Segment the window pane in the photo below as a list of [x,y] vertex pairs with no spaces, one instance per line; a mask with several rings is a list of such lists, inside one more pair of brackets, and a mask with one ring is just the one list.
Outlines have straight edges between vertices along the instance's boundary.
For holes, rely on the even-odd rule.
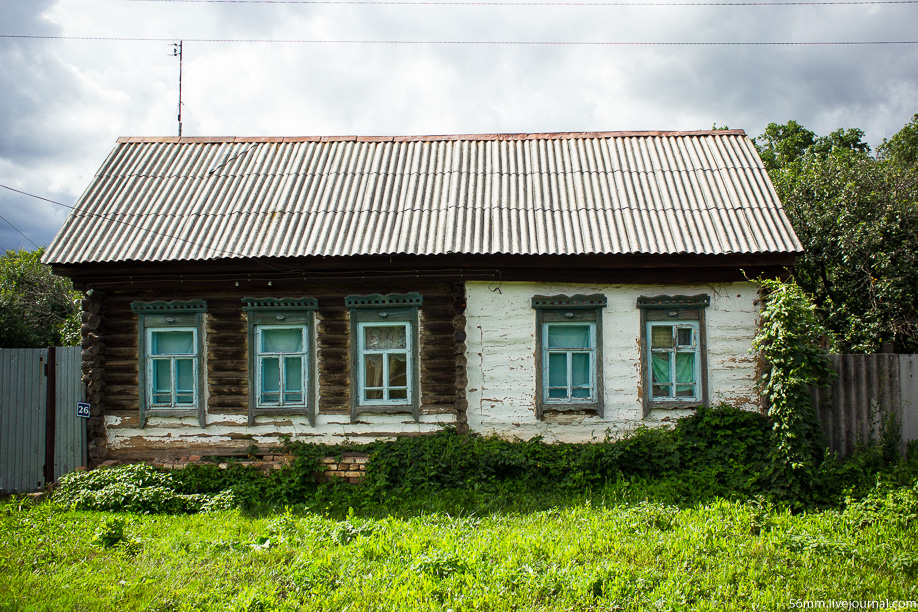
[[365,372],[364,387],[369,388],[373,387],[380,388],[383,386],[383,355],[379,354],[370,354],[364,356],[364,364]]
[[271,358],[262,358],[262,378],[261,382],[263,395],[266,399],[270,396],[272,399],[267,401],[278,401],[280,388],[280,362],[279,358],[273,357]]
[[676,384],[676,396],[681,397],[695,397],[695,385],[684,385]]
[[652,393],[653,397],[670,397],[670,385],[656,385],[656,384],[652,386]]
[[672,348],[673,346],[672,326],[653,325],[651,328],[651,348]]
[[590,325],[549,325],[547,335],[548,348],[591,348]]
[[383,389],[369,389],[365,391],[365,399],[370,400],[376,399],[377,400],[383,400]]
[[403,400],[407,399],[407,389],[403,388],[404,389],[391,389],[389,394],[389,398],[393,400]]
[[388,354],[389,364],[389,378],[388,385],[395,387],[407,387],[407,354]]
[[302,357],[288,357],[284,359],[285,367],[285,392],[301,392],[303,389],[303,368]]
[[172,380],[171,371],[171,359],[157,359],[153,360],[153,390],[156,395],[163,393],[167,395],[167,399],[163,401],[156,399],[156,403],[171,403]]
[[193,393],[176,393],[176,405],[186,404],[190,405],[194,405],[194,400]]
[[590,398],[591,394],[591,389],[587,388],[576,388],[572,390],[572,397],[578,399],[586,399]]
[[261,351],[264,353],[299,353],[303,352],[303,333],[302,329],[262,329],[262,342]]
[[402,349],[407,348],[407,327],[403,325],[396,326],[364,326],[364,337],[365,341],[364,348],[367,350],[379,350]]
[[670,366],[670,355],[665,353],[666,354],[652,354],[652,383],[667,383],[671,381]]
[[676,383],[695,383],[695,353],[676,353]]
[[565,399],[567,396],[567,388],[550,388],[548,394],[549,399]]
[[175,366],[176,392],[193,392],[194,386],[194,368],[192,359],[174,359]]
[[692,346],[694,342],[693,343],[694,329],[692,328],[678,328],[677,333],[677,342],[679,346]]
[[151,354],[155,355],[174,354],[194,354],[194,335],[192,331],[155,331],[151,333]]
[[571,355],[572,365],[572,386],[581,387],[590,386],[590,354],[586,353],[574,353]]
[[548,387],[567,387],[567,353],[550,353],[548,357]]

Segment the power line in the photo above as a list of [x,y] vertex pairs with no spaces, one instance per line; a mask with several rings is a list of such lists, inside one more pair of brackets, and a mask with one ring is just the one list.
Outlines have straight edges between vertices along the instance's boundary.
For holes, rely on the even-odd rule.
[[7,219],[0,214],[0,218],[4,221],[9,225],[22,236],[30,243],[37,248],[42,248],[33,241],[25,234],[14,225]]
[[[204,43],[252,43],[275,44],[323,44],[386,45],[451,45],[484,46],[492,45],[507,46],[684,46],[861,46],[884,45],[918,45],[918,40],[886,41],[771,41],[767,42],[731,41],[694,41],[676,42],[656,41],[636,42],[614,41],[460,41],[426,40],[327,40],[305,39],[215,39],[182,37],[184,41]],[[15,39],[68,40],[123,42],[172,42],[176,37],[166,38],[61,36],[0,34],[0,38]]]
[[279,272],[289,272],[293,271],[275,267],[259,260],[242,254],[211,246],[209,246],[187,239],[151,229],[112,217],[108,215],[83,211],[78,211],[75,207],[52,200],[30,193],[15,189],[6,185],[0,184],[0,186],[11,191],[30,197],[45,201],[77,212],[81,215],[100,218],[164,237],[188,243],[188,244],[206,249],[226,255],[258,261],[267,267]]
[[267,5],[286,4],[321,5],[384,5],[407,6],[498,6],[521,7],[675,7],[683,6],[694,7],[714,6],[735,7],[822,6],[879,5],[915,4],[918,0],[855,0],[821,1],[753,2],[536,2],[455,1],[451,0],[440,2],[425,0],[122,0],[128,2],[242,4],[263,4]]

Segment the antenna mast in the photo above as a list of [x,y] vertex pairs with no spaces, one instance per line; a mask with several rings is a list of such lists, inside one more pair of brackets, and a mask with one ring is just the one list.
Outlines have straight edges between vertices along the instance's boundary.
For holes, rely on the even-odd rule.
[[182,59],[182,50],[183,40],[178,43],[173,43],[173,56],[179,58],[180,69],[179,70],[179,88],[178,111],[178,137],[181,138],[182,134],[182,67],[183,63]]

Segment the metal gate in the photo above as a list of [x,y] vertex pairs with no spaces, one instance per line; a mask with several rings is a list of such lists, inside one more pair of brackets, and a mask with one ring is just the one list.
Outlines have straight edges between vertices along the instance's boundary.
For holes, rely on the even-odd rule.
[[0,349],[0,493],[18,493],[39,490],[47,483],[80,466],[86,465],[86,420],[77,416],[77,403],[85,400],[85,393],[81,378],[81,347],[57,347],[45,349]]

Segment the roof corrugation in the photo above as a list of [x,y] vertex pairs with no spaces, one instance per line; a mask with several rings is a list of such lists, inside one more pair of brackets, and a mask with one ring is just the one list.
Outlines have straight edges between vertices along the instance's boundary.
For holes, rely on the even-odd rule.
[[753,145],[741,130],[701,132],[641,132],[369,138],[121,138],[46,252],[45,262],[63,264],[115,261],[193,260],[242,257],[336,256],[384,254],[681,254],[794,253],[802,250]]

